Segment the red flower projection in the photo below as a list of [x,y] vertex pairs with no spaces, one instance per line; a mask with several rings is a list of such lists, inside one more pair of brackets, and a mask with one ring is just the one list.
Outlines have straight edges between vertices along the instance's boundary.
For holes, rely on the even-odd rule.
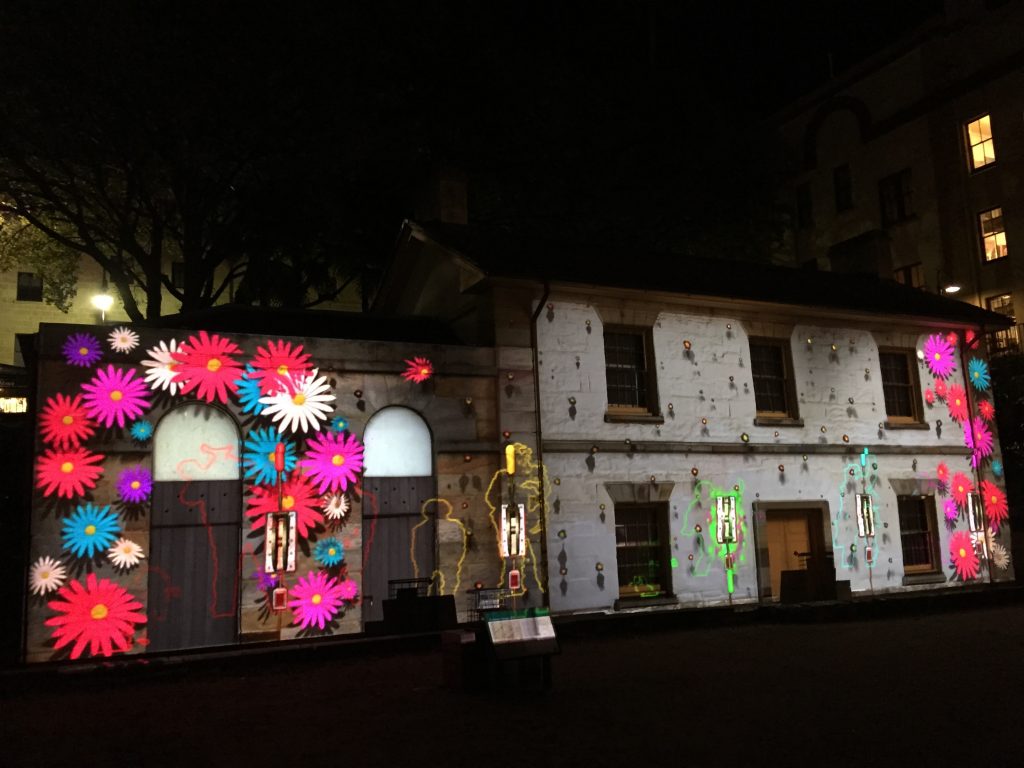
[[935,395],[931,389],[926,389],[924,393],[924,399],[928,405],[933,405],[935,400]]
[[37,461],[37,488],[43,489],[43,496],[50,496],[56,490],[58,497],[71,499],[85,494],[86,490],[94,488],[97,480],[104,470],[101,466],[96,465],[104,459],[103,454],[94,454],[83,447],[65,451],[49,449]]
[[937,398],[941,399],[945,399],[947,392],[947,385],[945,381],[937,377],[934,381],[934,391]]
[[404,360],[408,367],[402,374],[402,378],[415,383],[419,383],[428,380],[433,375],[434,371],[432,364],[428,359],[420,357],[416,357],[412,360]]
[[978,578],[980,562],[968,531],[957,531],[950,537],[949,550],[958,576],[964,580]]
[[58,448],[67,450],[77,447],[95,432],[95,424],[87,417],[82,401],[82,395],[76,395],[72,398],[57,393],[54,397],[48,398],[40,414],[41,435],[44,442],[49,443]]
[[266,514],[281,511],[286,513],[293,511],[297,512],[296,524],[298,535],[304,538],[308,536],[309,530],[325,520],[319,507],[321,498],[315,492],[311,484],[304,476],[296,475],[283,483],[280,510],[278,504],[278,490],[275,486],[251,485],[246,514],[251,520],[253,530],[265,526]]
[[280,340],[276,342],[270,340],[265,347],[258,347],[251,364],[256,371],[251,377],[259,380],[261,390],[264,395],[275,394],[280,390],[291,385],[293,378],[306,375],[312,368],[310,362],[311,354],[303,352],[303,345],[296,345],[293,350],[291,343]]
[[967,400],[965,390],[958,385],[951,385],[948,390],[947,401],[947,406],[950,417],[958,422],[962,422],[968,417]]
[[237,389],[236,379],[241,378],[242,370],[239,362],[231,356],[241,351],[235,343],[216,334],[209,335],[206,331],[200,331],[198,336],[192,336],[172,355],[177,362],[176,372],[181,383],[181,394],[185,395],[195,390],[197,397],[211,404],[215,399],[224,404],[228,404],[228,392],[235,393]]
[[987,421],[992,421],[995,415],[995,410],[991,401],[987,400],[979,400],[977,404],[979,414]]
[[96,575],[89,573],[84,586],[75,579],[57,593],[63,600],[49,601],[48,607],[63,614],[46,620],[45,625],[56,627],[51,636],[58,640],[54,648],[59,649],[74,642],[71,652],[71,659],[78,659],[88,644],[90,655],[111,656],[115,649],[125,652],[130,646],[130,639],[135,633],[136,625],[147,621],[146,616],[138,611],[144,606],[122,587],[107,579],[97,580]]
[[944,484],[949,480],[949,470],[947,465],[943,462],[939,462],[937,466],[936,471],[937,477],[940,482]]
[[958,472],[954,474],[951,482],[951,489],[952,495],[958,506],[962,508],[966,508],[968,495],[974,491],[974,487],[969,478],[963,473]]
[[990,527],[997,532],[1001,524],[1008,518],[1008,507],[1006,495],[999,487],[990,481],[985,480],[980,483],[980,490],[985,512]]

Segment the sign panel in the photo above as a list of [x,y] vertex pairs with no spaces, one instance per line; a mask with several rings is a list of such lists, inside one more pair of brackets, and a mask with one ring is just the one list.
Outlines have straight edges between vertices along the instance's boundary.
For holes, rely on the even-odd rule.
[[856,494],[856,503],[858,530],[859,538],[875,537],[873,507],[873,500],[871,496],[864,494]]
[[525,556],[525,504],[519,503],[514,505],[501,504],[501,548],[502,556],[506,558]]
[[736,544],[737,517],[736,508],[736,497],[731,495],[716,497],[716,539],[719,544]]

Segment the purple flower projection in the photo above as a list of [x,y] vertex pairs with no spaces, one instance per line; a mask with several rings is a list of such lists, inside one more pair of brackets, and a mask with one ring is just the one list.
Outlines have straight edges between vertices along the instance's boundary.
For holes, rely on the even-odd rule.
[[117,489],[120,496],[126,502],[135,504],[143,502],[148,499],[152,491],[152,476],[149,470],[142,466],[133,466],[125,469],[119,474],[117,482]]
[[955,523],[959,516],[959,510],[955,501],[951,498],[944,500],[943,508],[945,519],[950,523]]
[[955,369],[956,365],[955,352],[954,348],[945,337],[939,334],[935,334],[928,337],[923,346],[923,352],[925,361],[934,376],[946,379]]
[[991,455],[993,451],[993,435],[989,427],[980,416],[975,416],[969,426],[965,421],[965,442],[972,451],[971,460],[971,466],[977,470],[983,460]]
[[90,367],[100,360],[102,356],[100,341],[94,336],[87,333],[77,333],[69,336],[61,348],[67,364],[79,367]]

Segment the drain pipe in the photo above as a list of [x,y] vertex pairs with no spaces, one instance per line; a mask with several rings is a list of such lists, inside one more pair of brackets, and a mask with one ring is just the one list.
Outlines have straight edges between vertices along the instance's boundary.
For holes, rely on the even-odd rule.
[[545,606],[550,606],[549,593],[550,587],[548,565],[547,526],[546,469],[543,461],[539,358],[537,322],[550,294],[550,281],[545,279],[543,283],[543,292],[535,310],[531,316],[530,329],[534,384],[536,445],[535,452],[537,462],[540,496],[540,508],[542,524],[541,555],[543,567],[543,579],[545,587],[543,601]]

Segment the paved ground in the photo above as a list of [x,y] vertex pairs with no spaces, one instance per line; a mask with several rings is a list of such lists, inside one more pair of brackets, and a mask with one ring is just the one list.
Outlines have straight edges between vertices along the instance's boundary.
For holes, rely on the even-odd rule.
[[1020,693],[1024,688],[1024,604],[1012,604],[870,620],[801,623],[804,619],[691,629],[633,630],[567,637],[554,664],[554,686],[550,692],[464,693],[443,688],[440,652],[426,640],[401,652],[364,650],[329,656],[321,652],[233,662],[226,666],[185,664],[70,674],[28,673],[0,676],[0,765],[118,765],[383,766],[538,765],[564,766],[895,765],[933,760],[935,765],[1023,765]]

